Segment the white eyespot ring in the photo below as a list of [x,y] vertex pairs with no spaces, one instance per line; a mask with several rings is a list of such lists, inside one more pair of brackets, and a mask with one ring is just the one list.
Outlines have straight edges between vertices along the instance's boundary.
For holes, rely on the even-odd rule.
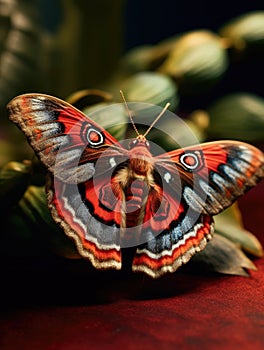
[[179,160],[182,165],[188,170],[195,170],[198,166],[199,168],[200,162],[197,155],[193,152],[188,152],[190,153],[184,153],[180,156]]
[[92,127],[87,130],[87,139],[90,145],[93,146],[98,146],[104,143],[104,135],[98,130]]

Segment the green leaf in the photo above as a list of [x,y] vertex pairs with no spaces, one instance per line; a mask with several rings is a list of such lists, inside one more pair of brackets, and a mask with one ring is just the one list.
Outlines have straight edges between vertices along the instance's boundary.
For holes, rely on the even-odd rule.
[[233,205],[220,214],[214,217],[215,223],[215,228],[217,232],[226,238],[238,245],[242,249],[246,252],[251,254],[257,257],[262,257],[264,253],[262,246],[258,239],[250,232],[244,229],[242,222],[241,214],[240,213],[237,204]]

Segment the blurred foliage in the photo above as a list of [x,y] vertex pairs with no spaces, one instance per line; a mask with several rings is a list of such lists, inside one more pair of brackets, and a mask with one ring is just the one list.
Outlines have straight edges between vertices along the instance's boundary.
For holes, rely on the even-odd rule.
[[207,110],[209,118],[209,123],[207,132],[209,137],[214,139],[227,138],[242,140],[250,142],[263,142],[264,134],[263,130],[264,124],[264,98],[246,93],[234,93],[225,96],[217,100],[216,102],[209,106]]
[[39,15],[36,2],[27,0],[22,3],[21,1],[1,0],[0,3],[0,110],[3,115],[6,103],[13,97],[18,94],[30,90],[42,90],[46,83],[44,77],[44,34],[42,29],[39,24]]
[[[264,142],[264,95],[257,96],[254,91],[232,91],[226,94],[228,84],[235,86],[232,73],[242,66],[244,76],[249,78],[252,65],[264,59],[264,12],[260,11],[243,15],[222,26],[218,34],[207,30],[199,30],[186,33],[178,33],[156,45],[145,45],[133,49],[122,56],[122,22],[123,0],[100,0],[92,2],[83,0],[61,0],[63,17],[57,30],[52,33],[46,31],[40,24],[40,11],[36,1],[0,0],[0,105],[1,119],[0,142],[0,198],[2,226],[1,235],[1,256],[33,256],[54,253],[70,258],[79,258],[72,242],[67,239],[60,228],[54,223],[47,207],[44,185],[45,173],[20,133],[6,119],[5,105],[13,97],[21,93],[37,91],[55,95],[64,98],[93,118],[119,139],[128,135],[127,114],[115,103],[120,102],[119,89],[123,89],[128,102],[145,102],[163,106],[170,101],[170,110],[179,113],[199,142],[224,138],[244,140],[261,146]],[[216,218],[216,237],[203,252],[199,253],[194,259],[196,263],[218,272],[245,275],[245,269],[255,269],[253,264],[241,250],[258,257],[263,255],[262,247],[256,237],[243,228],[238,207],[236,206]],[[168,150],[177,146],[170,138],[153,129],[152,140]],[[171,128],[171,121],[164,118],[161,122],[164,128]],[[252,78],[260,86],[263,74]],[[107,106],[114,106],[109,116]],[[179,134],[182,130],[178,129],[174,132]]]
[[107,79],[117,67],[122,51],[122,22],[123,0],[100,0],[96,1],[76,0],[62,0],[63,14],[63,19],[58,30],[53,37],[50,38],[50,58],[49,62],[50,72],[50,81],[49,94],[56,94],[65,98],[76,90],[91,87],[98,87],[99,84]]
[[256,11],[249,14],[242,15],[237,18],[233,19],[222,27],[219,32],[220,36],[224,38],[235,55],[240,56],[255,55],[263,51],[264,43],[264,29],[263,25],[264,19],[264,11]]

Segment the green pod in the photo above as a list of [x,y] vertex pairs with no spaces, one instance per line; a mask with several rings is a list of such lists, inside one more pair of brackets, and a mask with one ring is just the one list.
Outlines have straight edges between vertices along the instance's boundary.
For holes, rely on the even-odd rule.
[[28,186],[31,175],[31,163],[32,162],[28,161],[23,163],[17,162],[9,162],[1,169],[0,174],[0,208],[5,211],[13,205],[17,203],[23,195],[26,190]]
[[[182,123],[175,123],[175,120],[172,120],[172,118],[164,118],[160,123],[158,129],[153,129],[149,134],[148,139],[161,147],[166,151],[169,151],[188,146],[192,145],[197,144],[203,141],[205,137],[203,130],[197,125],[192,121],[187,119],[182,121]],[[163,129],[165,133],[161,132]]]
[[220,138],[241,140],[249,142],[264,142],[264,99],[255,95],[244,93],[236,93],[225,96],[217,101],[206,110],[209,116],[209,126],[207,130],[209,139],[218,139]]
[[157,105],[164,107],[166,103],[170,103],[169,110],[174,110],[178,107],[179,99],[177,92],[177,86],[170,78],[163,74],[155,72],[142,72],[134,75],[129,78],[121,84],[120,88],[123,90],[125,97],[128,102],[142,102]]
[[222,39],[218,36],[210,31],[200,30],[184,34],[177,39],[167,58],[159,68],[159,71],[174,78],[179,86],[179,90],[181,94],[198,94],[202,91],[205,91],[217,82],[222,77],[228,66],[228,60],[225,46]]
[[226,40],[231,49],[235,50],[237,54],[245,54],[255,50],[262,51],[264,50],[264,11],[257,11],[249,13],[240,16],[232,20],[222,27],[219,32],[222,37]]
[[154,70],[158,68],[163,62],[166,58],[170,51],[173,47],[176,39],[178,38],[174,36],[165,40],[154,46],[152,45],[144,45],[136,47],[132,49],[123,57],[122,64],[123,69],[131,74],[143,71]]
[[145,46],[140,46],[135,48],[131,50],[123,57],[122,62],[122,68],[126,71],[133,74],[133,73],[137,73],[143,71],[150,70],[151,68],[151,64],[153,57],[154,47],[150,45],[143,45]]

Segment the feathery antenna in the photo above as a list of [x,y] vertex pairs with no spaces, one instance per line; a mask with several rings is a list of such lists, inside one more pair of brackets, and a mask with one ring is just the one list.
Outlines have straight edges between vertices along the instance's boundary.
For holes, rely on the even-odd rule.
[[123,100],[129,117],[132,125],[138,137],[140,136],[144,138],[146,137],[146,136],[151,130],[161,117],[166,111],[170,105],[168,102],[159,114],[151,124],[147,130],[144,135],[140,135],[136,126],[134,122],[133,117],[131,111],[130,111],[126,100],[124,94],[122,90],[120,90],[120,93]]
[[146,136],[158,121],[161,117],[166,111],[170,105],[170,103],[167,103],[163,109],[160,113],[151,124],[143,136],[146,137]]
[[126,109],[132,125],[137,135],[137,136],[141,136],[140,135],[136,126],[133,120],[133,118],[130,110],[129,109],[128,105],[123,92],[124,91],[120,90],[120,93],[125,105]]

